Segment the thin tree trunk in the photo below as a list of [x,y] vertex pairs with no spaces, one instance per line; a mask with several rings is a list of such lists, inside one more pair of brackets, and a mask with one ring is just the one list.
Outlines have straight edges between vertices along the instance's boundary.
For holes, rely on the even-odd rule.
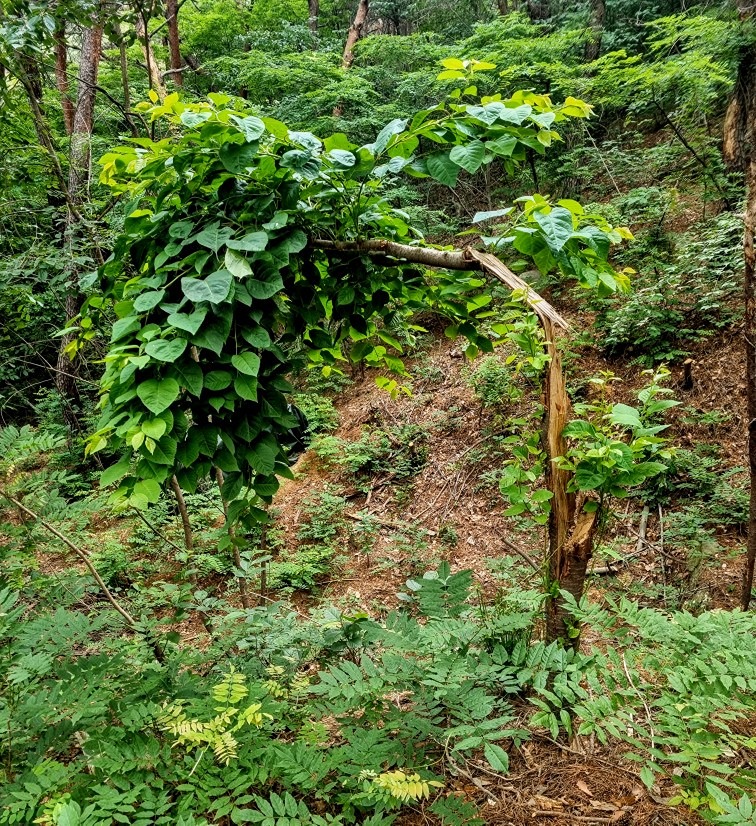
[[[72,126],[68,188],[70,199],[78,208],[75,212],[69,210],[65,232],[68,249],[67,279],[69,291],[65,299],[66,326],[80,312],[82,297],[76,283],[78,269],[75,263],[77,238],[81,228],[81,217],[79,207],[88,200],[91,162],[91,140],[94,124],[94,110],[98,72],[102,45],[103,27],[101,19],[84,31],[80,54],[77,97]],[[64,402],[64,417],[71,430],[78,429],[77,411],[79,407],[78,378],[78,363],[71,358],[68,349],[75,337],[72,332],[61,337],[56,368],[56,386]]]
[[171,77],[176,86],[183,86],[183,75],[181,70],[183,63],[181,56],[178,22],[178,18],[179,4],[178,0],[166,0],[166,20],[168,32],[168,41],[170,56],[170,68],[172,71]]
[[[751,38],[741,53],[736,86],[726,116],[724,126],[723,155],[729,167],[744,174],[747,192],[744,226],[744,340],[746,363],[747,408],[748,430],[747,435],[750,484],[750,498],[747,549],[743,571],[740,603],[743,610],[748,610],[752,596],[756,558],[756,250],[754,245],[756,230],[756,46]],[[750,22],[754,15],[752,5],[739,6],[739,16],[742,23]]]
[[170,479],[170,484],[175,496],[183,528],[185,544],[185,548],[189,551],[193,550],[193,536],[188,511],[183,493],[177,478],[174,474]]
[[591,39],[586,43],[585,52],[585,60],[591,62],[599,57],[606,13],[606,5],[605,0],[592,0],[591,6],[590,33]]
[[215,472],[225,518],[226,528],[231,545],[234,563],[239,571],[240,575],[237,580],[240,595],[240,599],[243,608],[249,609],[251,605],[247,589],[246,580],[242,571],[242,562],[240,553],[236,538],[236,534],[234,524],[229,520],[228,511],[228,504],[223,495],[222,490],[224,482],[224,478],[222,470],[216,467]]
[[319,0],[308,0],[308,8],[309,12],[308,21],[308,25],[311,32],[314,36],[318,34],[319,20]]
[[342,60],[342,67],[346,69],[350,68],[354,59],[354,48],[358,40],[363,36],[363,32],[369,11],[369,0],[359,0],[359,4],[353,21],[349,29],[346,40]]
[[505,16],[509,14],[510,9],[509,8],[509,4],[508,0],[497,0],[497,5],[499,12],[500,16]]
[[70,136],[73,130],[74,107],[69,94],[67,47],[65,39],[65,21],[58,21],[54,35],[54,46],[56,83],[61,99],[61,104],[66,135]]

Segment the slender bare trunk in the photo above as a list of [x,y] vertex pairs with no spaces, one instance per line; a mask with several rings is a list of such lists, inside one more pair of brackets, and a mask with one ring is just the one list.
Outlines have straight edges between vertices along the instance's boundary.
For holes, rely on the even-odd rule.
[[308,23],[310,31],[314,35],[318,35],[319,19],[319,0],[308,0],[308,9],[309,13],[308,18]]
[[240,596],[240,600],[243,608],[247,609],[251,607],[251,603],[247,590],[246,579],[242,571],[242,562],[236,535],[235,526],[229,519],[228,508],[228,504],[223,495],[222,489],[224,482],[224,478],[222,470],[216,467],[215,472],[225,518],[226,528],[231,545],[234,563],[239,573],[237,580]]
[[170,68],[172,71],[171,77],[176,86],[183,86],[183,75],[181,70],[183,63],[181,56],[178,22],[179,3],[178,0],[166,0],[166,20],[168,32],[168,41],[170,56]]
[[510,9],[509,8],[509,4],[508,0],[497,0],[497,5],[499,12],[500,16],[505,16],[509,14]]
[[349,29],[346,40],[342,60],[342,67],[347,69],[351,67],[354,59],[354,48],[357,42],[363,35],[365,25],[369,11],[369,0],[359,0],[359,4],[353,21]]
[[586,61],[594,61],[599,57],[606,13],[606,5],[605,0],[592,0],[591,6],[590,35],[590,40],[586,43],[585,50],[585,57]]
[[70,136],[73,130],[74,107],[69,94],[67,47],[65,39],[65,23],[61,20],[57,25],[54,36],[55,73],[57,88],[61,98],[61,103],[65,132]]
[[193,550],[193,535],[189,518],[189,515],[184,496],[177,478],[174,474],[170,480],[170,484],[175,496],[182,524],[184,534],[185,546],[188,551]]

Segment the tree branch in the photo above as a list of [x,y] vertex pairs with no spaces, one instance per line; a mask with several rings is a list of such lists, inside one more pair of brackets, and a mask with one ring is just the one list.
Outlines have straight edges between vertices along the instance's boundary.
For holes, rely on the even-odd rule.
[[426,247],[406,245],[383,239],[373,239],[349,242],[320,239],[313,239],[310,243],[315,248],[344,253],[360,253],[377,256],[387,256],[431,267],[465,271],[478,270],[493,277],[513,290],[521,290],[527,303],[542,320],[546,319],[562,329],[569,329],[569,324],[550,304],[494,255],[477,251],[469,247],[462,250],[442,250]]

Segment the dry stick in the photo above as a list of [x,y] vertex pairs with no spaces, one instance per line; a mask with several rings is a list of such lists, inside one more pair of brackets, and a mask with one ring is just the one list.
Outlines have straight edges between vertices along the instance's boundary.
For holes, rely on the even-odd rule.
[[37,521],[47,530],[55,536],[74,552],[87,567],[113,608],[119,613],[130,626],[135,627],[137,622],[125,609],[121,607],[96,569],[85,551],[77,546],[69,539],[48,522],[24,505],[14,497],[4,491],[0,491],[0,494],[28,516]]
[[185,544],[186,550],[190,551],[193,550],[193,538],[191,525],[189,520],[189,516],[184,496],[176,475],[171,476],[170,484],[176,498],[184,532]]
[[523,550],[509,540],[505,536],[500,536],[499,539],[504,545],[517,554],[533,568],[537,572],[541,573],[541,567]]
[[133,508],[134,512],[143,523],[160,539],[172,547],[180,553],[183,553],[182,549],[157,528],[147,520],[145,516],[137,508]]
[[[409,527],[414,527],[405,523],[401,523],[387,520],[383,520],[371,513],[358,513],[344,512],[345,516],[359,522],[370,520],[381,526],[403,530]],[[437,532],[420,526],[414,529],[425,531],[424,532],[431,536],[437,535]]]
[[[141,634],[145,633],[138,626],[136,620],[117,601],[95,567],[86,551],[80,548],[48,522],[5,491],[0,490],[0,494],[10,502],[23,513],[35,520],[73,551],[89,570],[109,603],[125,621],[131,629]],[[165,661],[165,656],[161,646],[155,640],[150,640],[150,644],[157,660],[161,663]]]

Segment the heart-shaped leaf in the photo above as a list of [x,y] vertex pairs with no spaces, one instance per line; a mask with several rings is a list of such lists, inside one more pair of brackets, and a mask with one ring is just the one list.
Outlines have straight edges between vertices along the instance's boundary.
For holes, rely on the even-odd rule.
[[137,395],[148,410],[157,415],[168,409],[179,396],[180,390],[178,382],[172,378],[165,378],[161,379],[151,379],[141,383],[137,388]]

